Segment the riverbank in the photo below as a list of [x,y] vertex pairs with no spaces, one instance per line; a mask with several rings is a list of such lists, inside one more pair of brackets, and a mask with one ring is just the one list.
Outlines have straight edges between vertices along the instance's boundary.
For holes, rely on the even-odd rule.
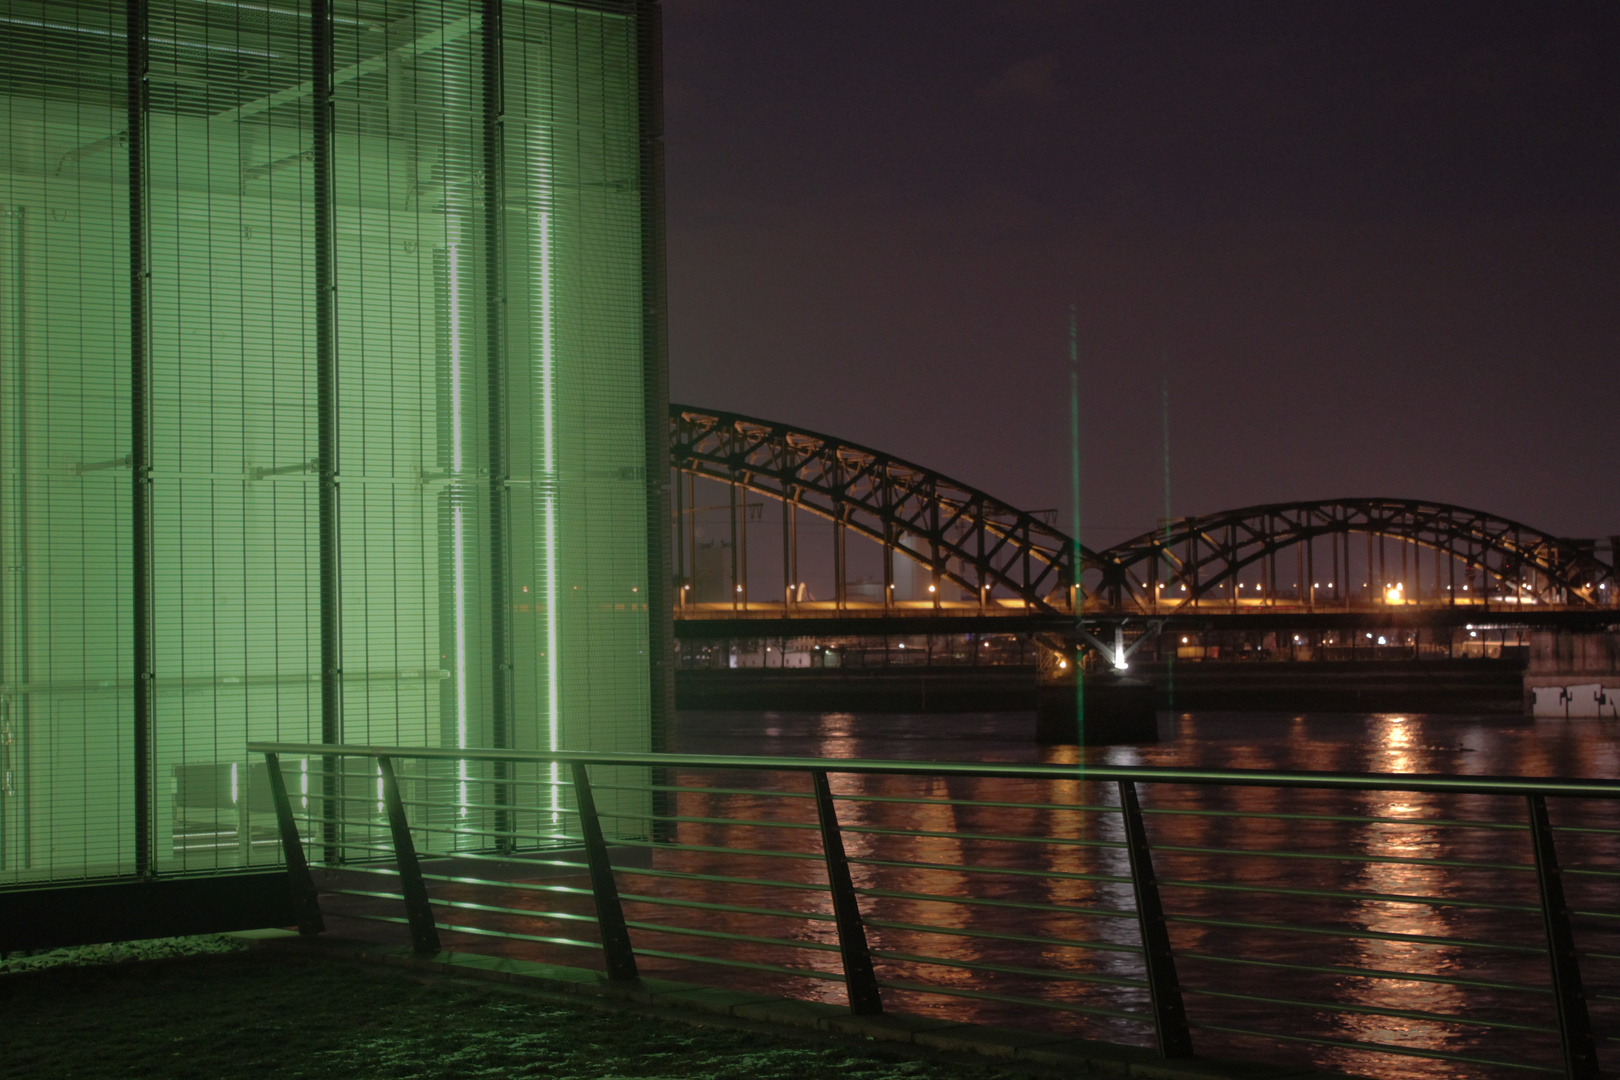
[[[1400,711],[1507,716],[1524,714],[1522,661],[1471,659],[1422,661],[1181,662],[1172,667],[1165,662],[1133,664],[1130,675],[1151,682],[1159,709],[1322,712]],[[1036,710],[1037,692],[1034,666],[917,666],[860,668],[798,668],[678,669],[675,680],[677,706],[682,709],[773,710],[945,713]]]

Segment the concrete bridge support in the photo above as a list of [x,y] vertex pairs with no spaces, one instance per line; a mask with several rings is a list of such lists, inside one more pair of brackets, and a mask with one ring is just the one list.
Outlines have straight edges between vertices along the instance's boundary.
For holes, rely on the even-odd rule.
[[1526,714],[1541,717],[1590,718],[1620,718],[1620,632],[1584,632],[1556,629],[1538,629],[1531,632],[1529,661],[1524,678],[1524,705]]

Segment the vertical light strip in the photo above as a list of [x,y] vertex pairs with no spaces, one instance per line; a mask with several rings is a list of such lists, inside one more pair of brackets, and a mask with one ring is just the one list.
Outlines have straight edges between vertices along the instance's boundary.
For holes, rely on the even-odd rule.
[[[466,605],[463,509],[460,505],[452,505],[453,547],[453,575],[456,664],[456,699],[457,747],[464,750],[467,746],[466,639]],[[458,764],[460,816],[466,816],[468,799],[468,762],[463,758]]]
[[[448,267],[451,422],[451,485],[450,490],[453,542],[452,558],[455,649],[455,683],[457,748],[467,748],[468,711],[467,707],[466,598],[465,549],[462,497],[460,477],[463,463],[461,344],[461,310],[459,245],[451,243],[448,247]],[[465,817],[467,812],[469,777],[467,760],[458,761],[458,792],[459,816]]]
[[449,244],[448,249],[449,275],[449,320],[452,484],[458,483],[462,467],[461,348],[459,244]]
[[[538,289],[533,308],[539,321],[534,333],[539,342],[540,464],[541,553],[543,566],[541,589],[545,613],[546,720],[549,750],[560,750],[559,663],[559,592],[557,568],[557,479],[555,436],[555,376],[551,220],[552,195],[549,158],[543,127],[537,127],[531,139],[530,154],[533,197],[537,212],[532,216]],[[554,825],[562,807],[559,765],[551,765],[551,806]]]

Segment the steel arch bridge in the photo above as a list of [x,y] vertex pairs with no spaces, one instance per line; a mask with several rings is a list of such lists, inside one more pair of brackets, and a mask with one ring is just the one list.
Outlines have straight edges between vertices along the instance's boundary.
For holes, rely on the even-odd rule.
[[[925,616],[1120,619],[1125,618],[1444,609],[1500,613],[1616,612],[1620,589],[1614,565],[1598,559],[1593,543],[1567,540],[1491,513],[1440,503],[1378,497],[1271,504],[1172,521],[1102,552],[1086,549],[1045,520],[960,481],[878,450],[771,420],[683,405],[670,406],[671,463],[675,473],[675,551],[681,598],[676,617],[798,618],[841,615],[899,619]],[[699,479],[726,486],[729,535],[721,541],[730,561],[724,598],[695,604],[690,591],[696,565],[696,484]],[[781,504],[781,594],[749,589],[749,493]],[[807,598],[799,571],[801,514],[832,523],[832,586],[830,598]],[[851,534],[881,546],[882,582],[862,597],[849,592],[847,542]],[[929,583],[927,598],[906,600],[895,596],[896,555],[920,568]]]
[[[1178,520],[1104,551],[1102,588],[1087,602],[1116,611],[1161,612],[1221,605],[1238,610],[1292,605],[1312,609],[1361,603],[1399,604],[1496,602],[1503,605],[1610,606],[1615,569],[1597,559],[1592,549],[1485,512],[1448,504],[1385,498],[1358,498],[1255,506]],[[1364,536],[1367,554],[1358,571],[1350,565],[1352,535]],[[1428,552],[1432,575],[1425,579],[1420,555]],[[1393,540],[1400,546],[1392,559],[1385,542]]]
[[[1009,600],[1019,610],[1055,614],[1075,611],[1074,559],[1100,567],[1098,557],[1035,515],[1022,511],[976,488],[878,450],[768,420],[672,404],[670,413],[671,455],[674,468],[687,482],[675,484],[677,566],[695,549],[692,539],[693,479],[703,478],[727,485],[731,492],[732,607],[751,608],[758,600],[747,590],[747,514],[737,515],[737,496],[750,492],[781,502],[783,517],[783,581],[800,581],[797,515],[801,511],[833,523],[834,610],[853,607],[847,591],[847,538],[851,533],[882,545],[883,581],[879,603],[866,606],[901,611],[894,593],[896,553],[921,565],[930,577],[931,609],[944,604],[940,589],[947,583],[975,597],[979,608],[1002,607]],[[804,597],[790,590],[768,602],[780,612],[804,607]]]

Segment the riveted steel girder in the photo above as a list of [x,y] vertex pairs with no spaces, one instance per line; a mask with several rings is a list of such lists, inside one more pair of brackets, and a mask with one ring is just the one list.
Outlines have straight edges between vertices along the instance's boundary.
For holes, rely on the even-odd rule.
[[[1511,589],[1538,603],[1574,606],[1597,606],[1599,585],[1615,588],[1615,570],[1581,547],[1524,524],[1460,506],[1415,500],[1363,498],[1260,505],[1175,521],[1100,553],[1113,606],[1164,613],[1230,589],[1241,572],[1284,550],[1324,537],[1364,534],[1392,539],[1441,552],[1480,574],[1482,584],[1494,579],[1499,590]],[[1174,588],[1174,602],[1152,606],[1152,591],[1157,582]]]
[[1101,565],[1098,557],[1043,521],[966,484],[888,454],[822,434],[739,414],[671,405],[671,459],[675,469],[741,487],[774,499],[785,500],[810,513],[834,521],[923,565],[939,583],[950,582],[975,595],[1010,594],[1040,613],[1072,612],[1075,558],[1077,551],[1085,569]]

